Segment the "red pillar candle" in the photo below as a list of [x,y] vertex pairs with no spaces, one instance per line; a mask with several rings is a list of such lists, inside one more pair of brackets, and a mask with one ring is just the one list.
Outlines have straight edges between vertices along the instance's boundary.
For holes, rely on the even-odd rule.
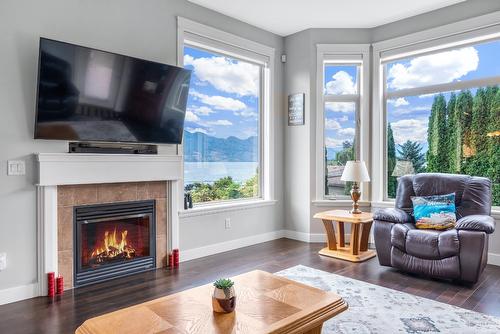
[[47,275],[47,281],[48,287],[47,294],[49,297],[53,297],[55,294],[55,273],[53,272],[49,272]]
[[56,294],[58,295],[62,295],[64,290],[64,281],[62,276],[60,274],[56,279],[56,287],[57,285]]
[[173,268],[174,266],[174,259],[173,254],[171,251],[169,254],[169,260],[168,264],[170,268]]
[[175,249],[174,248],[173,253],[174,266],[177,267],[179,266],[179,249]]

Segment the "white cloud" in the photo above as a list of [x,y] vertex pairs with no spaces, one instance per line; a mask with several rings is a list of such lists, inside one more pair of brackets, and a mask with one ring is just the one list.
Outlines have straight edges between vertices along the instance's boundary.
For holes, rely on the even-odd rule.
[[326,137],[325,140],[325,146],[328,148],[342,148],[343,146],[343,140],[329,137]]
[[249,95],[258,96],[259,90],[259,67],[255,65],[246,62],[234,60],[222,56],[194,58],[189,55],[184,55],[184,65],[192,65],[194,68],[194,73],[201,82],[208,82],[217,89],[227,93],[234,93],[243,96]]
[[401,97],[399,98],[395,99],[397,100],[390,99],[387,101],[388,103],[394,105],[392,106],[398,107],[402,106],[409,105],[409,103],[405,98]]
[[331,119],[326,119],[325,122],[325,129],[330,130],[337,130],[341,128],[341,126],[337,120]]
[[401,120],[391,123],[395,141],[398,144],[402,144],[408,140],[420,142],[426,142],[427,138],[428,119],[404,119],[406,120]]
[[346,136],[354,136],[355,134],[355,129],[353,128],[341,128],[343,129],[339,129],[338,133],[341,135]]
[[203,103],[208,105],[216,109],[223,110],[231,110],[236,111],[243,110],[247,108],[246,104],[238,100],[231,98],[220,96],[209,96],[198,92],[194,90],[190,90],[189,94],[191,95]]
[[232,125],[233,123],[228,120],[222,119],[224,120],[208,121],[207,124],[211,125],[228,126]]
[[215,112],[215,111],[210,108],[206,106],[200,106],[198,107],[192,108],[192,111],[198,115],[207,116]]
[[341,122],[345,122],[348,121],[348,117],[346,115],[342,115],[344,116],[337,118],[337,121]]
[[247,128],[242,131],[243,136],[242,138],[244,139],[249,137],[256,136],[258,135],[257,130],[256,128]]
[[401,63],[397,63],[391,66],[388,75],[388,83],[390,88],[397,89],[403,89],[451,82],[464,76],[470,72],[477,69],[479,62],[478,51],[472,47],[461,48],[461,49],[442,52],[434,54],[417,57],[413,59],[406,65]]
[[213,135],[213,132],[208,129],[201,128],[199,127],[195,128],[187,127],[186,129],[188,132],[195,133],[197,132],[209,135]]
[[345,113],[354,112],[355,110],[355,104],[351,102],[327,102],[325,107],[327,111],[338,112],[347,112]]
[[241,116],[247,118],[253,118],[257,119],[258,117],[258,113],[254,111],[250,110],[252,109],[248,109],[240,112],[235,112],[235,115]]
[[189,122],[198,122],[200,120],[198,116],[191,111],[189,110],[187,110],[186,113],[185,120]]
[[333,94],[337,95],[342,94],[356,94],[356,86],[354,82],[353,77],[348,73],[344,71],[339,71],[332,76],[332,80],[327,82],[325,86],[327,94]]

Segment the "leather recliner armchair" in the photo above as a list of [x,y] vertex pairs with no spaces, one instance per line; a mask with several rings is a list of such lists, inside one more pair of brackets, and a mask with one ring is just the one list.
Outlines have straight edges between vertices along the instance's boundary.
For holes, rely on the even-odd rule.
[[[374,237],[378,258],[381,265],[393,267],[403,271],[439,278],[450,279],[470,283],[476,283],[487,262],[488,248],[488,235],[494,232],[495,222],[491,215],[491,181],[487,178],[462,175],[434,173],[425,173],[404,176],[399,179],[395,204],[395,208],[388,208],[380,210],[374,213]],[[411,196],[420,196],[441,195],[455,193],[457,222],[455,228],[444,231],[417,229],[414,222]]]

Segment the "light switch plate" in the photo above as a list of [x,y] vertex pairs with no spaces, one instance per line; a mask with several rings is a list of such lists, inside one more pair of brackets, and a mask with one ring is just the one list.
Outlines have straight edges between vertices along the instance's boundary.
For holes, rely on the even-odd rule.
[[5,253],[0,253],[0,271],[5,270],[7,265],[7,254]]
[[231,227],[231,222],[230,218],[226,218],[225,221],[225,229],[230,229]]
[[9,160],[11,161],[8,161],[7,175],[12,176],[25,175],[26,171],[25,162],[24,160]]

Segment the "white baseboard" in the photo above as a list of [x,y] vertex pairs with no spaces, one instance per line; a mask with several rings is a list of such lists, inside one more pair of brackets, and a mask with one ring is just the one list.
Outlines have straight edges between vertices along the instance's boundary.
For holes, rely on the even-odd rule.
[[488,253],[488,264],[493,265],[500,266],[500,254],[494,253]]
[[22,300],[32,298],[38,296],[38,283],[33,283],[31,284],[14,287],[2,290],[0,290],[0,305],[2,305]]
[[180,256],[180,261],[182,262],[191,260],[215,254],[224,252],[265,242],[285,237],[285,234],[283,230],[279,230],[243,238],[235,239],[223,242],[200,247],[186,250],[181,249]]

